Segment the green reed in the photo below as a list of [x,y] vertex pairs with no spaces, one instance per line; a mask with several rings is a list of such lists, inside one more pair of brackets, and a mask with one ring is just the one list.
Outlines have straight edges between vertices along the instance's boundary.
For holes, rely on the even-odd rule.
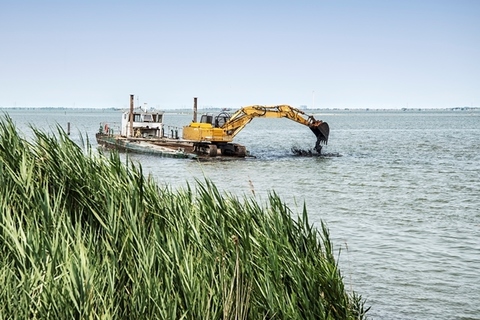
[[141,165],[130,162],[124,164],[116,152],[105,155],[92,151],[87,140],[85,149],[72,142],[61,128],[51,135],[32,127],[34,138],[26,139],[21,136],[10,118],[6,116],[0,120],[0,281],[0,319],[26,319],[71,318],[78,319],[366,319],[365,301],[358,295],[345,289],[326,226],[322,223],[319,230],[309,223],[306,207],[297,217],[273,191],[263,206],[253,197],[239,197],[220,192],[211,181],[196,181],[195,185],[176,190],[160,186],[150,177],[143,174]]

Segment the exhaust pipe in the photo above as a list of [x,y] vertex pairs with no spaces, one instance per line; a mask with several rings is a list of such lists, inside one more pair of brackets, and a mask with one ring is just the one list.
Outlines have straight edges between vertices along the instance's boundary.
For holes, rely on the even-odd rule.
[[193,122],[195,122],[196,124],[197,120],[197,97],[194,97],[194,101],[193,116]]

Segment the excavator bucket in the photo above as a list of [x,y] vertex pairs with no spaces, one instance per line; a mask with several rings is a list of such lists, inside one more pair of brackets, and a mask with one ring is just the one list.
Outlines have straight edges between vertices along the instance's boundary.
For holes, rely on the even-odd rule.
[[317,139],[314,150],[321,154],[322,144],[327,144],[329,135],[329,125],[325,122],[319,121],[317,121],[311,125],[310,124],[310,128],[317,138]]

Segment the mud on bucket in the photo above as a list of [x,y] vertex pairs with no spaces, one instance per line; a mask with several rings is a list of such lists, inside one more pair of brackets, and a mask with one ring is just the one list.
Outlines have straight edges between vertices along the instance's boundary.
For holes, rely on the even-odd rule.
[[316,151],[321,154],[322,145],[324,144],[326,145],[328,141],[329,133],[329,126],[326,122],[318,121],[316,122],[310,126],[310,128],[317,138],[314,149]]

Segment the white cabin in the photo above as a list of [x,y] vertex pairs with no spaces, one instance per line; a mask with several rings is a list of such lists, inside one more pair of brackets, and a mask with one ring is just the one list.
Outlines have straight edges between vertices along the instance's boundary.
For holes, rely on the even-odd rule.
[[164,111],[155,110],[145,111],[140,108],[133,109],[133,136],[130,127],[130,111],[123,112],[121,124],[121,135],[125,137],[148,138],[160,138],[164,136],[163,119]]

